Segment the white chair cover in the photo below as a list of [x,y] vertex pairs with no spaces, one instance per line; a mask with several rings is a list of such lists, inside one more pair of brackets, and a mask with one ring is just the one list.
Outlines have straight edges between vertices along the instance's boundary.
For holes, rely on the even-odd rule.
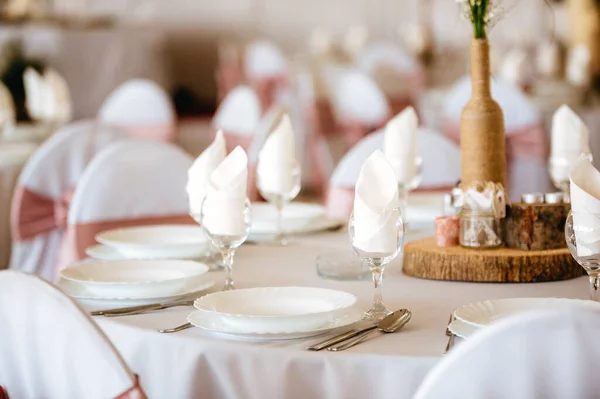
[[498,322],[482,331],[450,351],[427,376],[416,394],[414,399],[463,399],[496,398],[529,399],[596,398],[600,389],[600,381],[597,377],[597,371],[600,367],[600,344],[596,336],[600,330],[600,314],[597,309],[587,306],[539,313],[524,314]]
[[360,71],[371,76],[376,72],[377,68],[384,66],[388,66],[400,73],[412,73],[419,69],[419,64],[417,60],[405,51],[397,44],[389,42],[381,42],[370,45],[362,52],[357,61],[357,64]]
[[57,203],[77,184],[84,170],[97,153],[109,144],[125,137],[123,133],[115,129],[99,125],[93,121],[80,121],[64,127],[46,141],[29,160],[20,174],[12,207],[11,227],[13,241],[10,268],[36,274],[46,279],[54,279],[58,248],[63,232],[60,225],[63,221],[58,221],[56,226],[44,232],[25,239],[19,239],[21,229],[18,215],[28,205],[21,203],[25,191],[39,195]]
[[44,398],[48,399],[115,398],[132,388],[136,383],[136,377],[107,338],[85,312],[62,292],[50,284],[34,276],[13,271],[1,271],[0,276],[0,361],[0,383],[6,390],[10,398]]
[[259,99],[253,89],[248,86],[243,85],[237,87],[227,95],[220,105],[213,119],[213,124],[216,129],[221,129],[225,134],[241,137],[252,137],[255,133],[260,122],[262,113]]
[[251,80],[257,80],[276,77],[287,74],[288,69],[287,60],[279,48],[274,43],[267,41],[256,41],[247,46],[245,50],[244,63],[244,71],[247,78]]
[[104,102],[98,113],[98,120],[108,125],[121,126],[134,136],[144,138],[153,138],[163,141],[173,141],[176,133],[176,116],[173,104],[167,92],[153,81],[145,79],[132,79],[122,84],[113,91]]
[[[503,111],[507,142],[507,153],[512,147],[513,153],[509,159],[508,169],[509,193],[511,200],[519,202],[521,194],[532,192],[552,192],[547,166],[547,138],[544,131],[541,113],[518,88],[507,82],[497,79],[492,79],[492,96],[499,104]],[[458,81],[449,92],[443,102],[442,111],[445,120],[444,133],[454,139],[458,139],[460,122],[460,117],[462,110],[471,97],[471,82],[469,77],[465,76]],[[519,151],[519,144],[511,145],[511,142],[522,140],[524,137],[528,147],[523,151]]]
[[58,270],[62,269],[74,261],[85,258],[85,249],[89,246],[95,244],[94,236],[103,230],[130,225],[195,223],[188,215],[188,202],[186,194],[187,172],[194,159],[176,146],[151,140],[138,140],[132,139],[111,145],[99,154],[89,165],[81,177],[72,198],[69,210],[67,232],[62,246]]

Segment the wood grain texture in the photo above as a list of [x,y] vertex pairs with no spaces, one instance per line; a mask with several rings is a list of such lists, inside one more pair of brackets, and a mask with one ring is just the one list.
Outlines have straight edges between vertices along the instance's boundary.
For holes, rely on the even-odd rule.
[[505,234],[504,240],[507,247],[525,250],[544,250],[551,249],[566,248],[566,243],[564,233],[564,229],[568,213],[570,209],[570,204],[532,204],[512,203],[507,206],[506,218],[503,220],[504,226],[503,230]]
[[482,250],[467,249],[459,246],[444,248],[436,247],[434,237],[408,243],[404,249],[403,272],[410,276],[435,280],[478,282],[519,283],[554,281],[571,279],[585,274],[584,269],[574,261],[567,249],[542,250],[538,251],[532,250],[527,251],[511,248],[505,248]]

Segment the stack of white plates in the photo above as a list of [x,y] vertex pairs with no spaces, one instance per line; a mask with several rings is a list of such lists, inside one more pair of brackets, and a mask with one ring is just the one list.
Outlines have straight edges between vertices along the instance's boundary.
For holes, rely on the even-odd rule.
[[60,274],[61,278],[59,285],[67,294],[77,299],[98,300],[167,300],[184,296],[210,288],[215,283],[207,278],[208,267],[202,263],[186,260],[128,260],[124,261],[92,261],[84,263],[62,270]]
[[240,339],[261,340],[291,339],[315,336],[357,322],[363,315],[356,307],[357,297],[348,293],[328,289],[297,287],[266,287],[217,292],[197,299],[194,305],[197,310],[189,315],[188,321],[195,326],[213,332],[227,334],[231,337]]
[[512,298],[508,299],[490,300],[472,303],[458,308],[454,313],[455,320],[449,326],[450,331],[461,338],[467,338],[492,323],[500,319],[524,312],[539,310],[544,310],[569,306],[589,306],[600,307],[600,304],[594,302],[574,299],[560,298]]
[[[326,210],[324,206],[317,204],[294,202],[284,206],[282,213],[282,221],[285,232],[289,234],[306,234],[331,229],[342,225],[346,221],[342,221],[328,218],[326,214]],[[263,236],[272,236],[277,234],[277,211],[273,205],[266,203],[252,203],[252,213],[251,238]]]
[[200,226],[190,225],[152,225],[114,229],[100,233],[94,238],[101,244],[86,248],[86,254],[92,258],[103,260],[144,259],[199,259],[206,253],[209,243]]

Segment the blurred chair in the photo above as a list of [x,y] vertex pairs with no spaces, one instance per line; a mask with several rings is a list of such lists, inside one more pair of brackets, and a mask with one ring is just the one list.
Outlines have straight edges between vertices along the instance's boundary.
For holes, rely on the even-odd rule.
[[335,69],[327,72],[327,79],[331,95],[331,101],[337,125],[336,130],[341,133],[348,148],[350,148],[367,135],[385,125],[391,115],[391,110],[382,91],[370,77],[358,71]]
[[383,43],[374,44],[369,46],[362,52],[357,61],[359,70],[372,78],[378,85],[387,97],[390,104],[392,114],[396,114],[400,112],[409,105],[416,107],[418,98],[424,87],[424,77],[419,62],[406,52],[398,45],[394,43]]
[[[436,191],[445,190],[450,191],[456,184],[460,178],[460,149],[452,142],[436,131],[428,128],[419,128],[418,139],[418,150],[423,162],[422,167],[422,180],[416,191]],[[354,200],[354,190],[358,176],[364,162],[376,150],[383,149],[384,141],[384,131],[378,131],[362,140],[347,153],[337,166],[330,180],[326,203],[328,215],[333,217],[346,218],[351,214]]]
[[161,141],[171,142],[176,139],[177,123],[175,109],[167,92],[153,81],[145,79],[132,79],[122,84],[113,91],[104,102],[98,113],[97,119],[104,124],[121,128],[134,137],[154,139]]
[[244,57],[244,74],[247,82],[256,92],[260,100],[261,108],[267,109],[276,104],[281,93],[287,89],[291,84],[290,79],[288,62],[281,50],[273,43],[268,41],[256,41],[246,47]]
[[187,171],[193,162],[192,158],[181,149],[171,144],[148,140],[140,140],[130,139],[107,147],[88,165],[72,195],[71,204],[68,211],[66,233],[61,246],[57,271],[67,267],[74,262],[86,258],[85,249],[96,244],[95,235],[103,231],[119,227],[162,224],[191,224],[195,223],[188,213],[188,203],[186,193]]
[[45,398],[50,399],[89,398],[142,399],[146,397],[135,374],[131,371],[110,341],[86,313],[71,299],[54,286],[34,276],[14,271],[1,271],[0,276],[0,349],[0,383],[10,398]]
[[10,127],[13,127],[16,123],[16,111],[14,102],[10,91],[4,84],[0,82],[0,131],[2,131],[2,135],[0,135],[0,138],[5,135],[6,130]]
[[[493,79],[492,84],[492,96],[499,104],[503,111],[506,134],[507,172],[507,188],[511,201],[520,201],[521,194],[532,192],[548,192],[552,190],[547,168],[548,150],[548,138],[543,127],[543,122],[541,114],[526,96],[517,88],[511,84],[501,80]],[[471,97],[471,82],[469,77],[465,76],[456,83],[445,97],[443,104],[443,131],[446,136],[456,142],[460,143],[460,117],[463,109]]]
[[75,187],[88,164],[96,155],[109,144],[127,137],[121,131],[108,127],[99,125],[94,121],[80,121],[64,127],[48,139],[28,161],[20,174],[12,201],[11,218],[12,251],[11,255],[10,268],[33,273],[50,280],[54,278],[58,249],[65,227],[70,198]]
[[217,87],[217,105],[236,87],[244,83],[244,75],[241,63],[241,57],[238,49],[235,44],[229,41],[223,41],[218,44],[218,63],[215,75]]
[[414,399],[433,399],[442,398],[453,399],[500,398],[523,399],[596,398],[600,389],[600,381],[597,377],[597,371],[600,367],[600,345],[596,339],[600,326],[600,314],[595,306],[579,306],[571,308],[519,315],[496,322],[451,350],[429,373],[415,395]]

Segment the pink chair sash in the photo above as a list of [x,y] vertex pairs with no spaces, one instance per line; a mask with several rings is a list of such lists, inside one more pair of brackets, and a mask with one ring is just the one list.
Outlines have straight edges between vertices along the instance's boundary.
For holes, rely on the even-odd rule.
[[74,191],[73,187],[66,191],[63,195],[56,199],[51,198],[37,193],[25,187],[17,187],[13,199],[11,213],[11,233],[14,241],[23,241],[31,239],[39,235],[48,233],[58,228],[63,229],[66,227],[69,204]]
[[[139,378],[136,374],[135,379],[135,383],[132,387],[115,398],[116,399],[147,399],[147,397],[140,385],[139,382]],[[1,396],[0,399],[2,399]]]
[[352,148],[355,145],[369,134],[385,126],[389,119],[389,115],[385,120],[380,123],[376,125],[369,125],[363,124],[358,121],[354,119],[350,119],[344,120],[339,123],[339,128],[342,133],[348,149]]
[[83,259],[87,256],[85,252],[86,248],[96,244],[95,237],[98,233],[116,228],[163,224],[197,224],[188,214],[183,215],[174,215],[154,216],[138,218],[112,220],[96,222],[73,224],[68,225],[66,234],[62,242],[58,260],[57,273],[71,264],[75,262]]
[[176,140],[177,132],[176,126],[171,124],[121,124],[117,126],[124,130],[133,137],[147,139],[151,139],[166,142],[173,142]]

